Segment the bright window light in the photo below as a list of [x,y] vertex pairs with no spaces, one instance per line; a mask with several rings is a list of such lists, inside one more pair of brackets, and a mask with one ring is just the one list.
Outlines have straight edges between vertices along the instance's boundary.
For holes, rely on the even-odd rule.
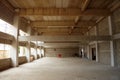
[[0,19],[0,31],[6,33],[11,34],[9,35],[14,35],[14,31],[12,30],[14,30],[13,27],[13,26],[6,22]]
[[19,47],[19,56],[25,56],[26,54],[26,47],[20,46]]
[[20,36],[27,36],[28,34],[21,30],[19,32]]
[[0,59],[9,58],[10,58],[10,45],[4,44],[0,44]]

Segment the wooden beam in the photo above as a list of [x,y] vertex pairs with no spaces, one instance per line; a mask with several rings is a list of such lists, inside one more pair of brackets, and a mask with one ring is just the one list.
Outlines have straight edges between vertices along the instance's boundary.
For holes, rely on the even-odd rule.
[[14,11],[14,7],[7,1],[9,0],[0,0],[0,5],[1,3],[4,4],[8,9],[9,7],[9,10],[13,11],[11,12],[16,12]]
[[89,41],[87,40],[92,41],[110,41],[111,40],[111,36],[19,36],[19,41]]
[[0,43],[7,44],[12,44],[12,40],[4,39],[0,37]]
[[33,21],[35,22],[31,22],[31,25],[35,27],[46,26],[69,26],[74,25],[74,22],[72,21]]
[[82,6],[81,10],[84,11],[86,10],[91,0],[85,0],[85,1]]
[[[66,33],[62,32],[43,32],[38,35],[45,36],[58,36],[69,35],[69,33],[65,32]],[[84,32],[75,32],[70,35],[79,35],[79,36],[84,34],[82,33]]]
[[[45,32],[49,33],[53,32],[56,33],[54,32],[58,33],[62,33],[60,32],[65,33],[69,31],[69,27],[68,29],[61,28],[63,29],[57,28],[59,29],[49,29],[51,28],[45,29],[39,29],[38,27],[37,31],[40,32]],[[76,28],[78,29],[74,29],[74,30],[76,33],[84,31],[87,31],[89,29],[85,28]]]
[[110,12],[109,10],[99,9],[88,9],[83,12],[79,9],[74,8],[76,9],[70,8],[32,8],[28,9],[20,9],[19,11],[19,15],[22,16],[38,16],[36,15],[41,16],[107,16],[111,13]]
[[12,41],[14,38],[14,37],[6,33],[0,32],[0,37],[1,39],[10,40]]
[[79,47],[83,45],[87,45],[87,43],[45,43],[43,44],[38,44],[38,46],[42,46],[46,48],[61,48],[74,47]]
[[113,39],[120,39],[120,33],[113,35]]
[[84,26],[82,27],[87,26],[92,26],[96,24],[96,22],[94,21],[78,21],[77,25],[74,27],[81,27]]
[[[74,22],[72,21],[33,21],[35,22],[31,22],[31,26],[36,27],[50,26],[57,26],[55,27],[60,26],[74,26]],[[78,22],[79,23],[75,26],[77,27],[82,26],[92,26],[96,24],[96,22],[92,21],[82,21]]]
[[120,8],[120,1],[118,0],[116,0],[111,4],[112,6],[113,7],[109,10],[112,12],[114,12],[116,9]]

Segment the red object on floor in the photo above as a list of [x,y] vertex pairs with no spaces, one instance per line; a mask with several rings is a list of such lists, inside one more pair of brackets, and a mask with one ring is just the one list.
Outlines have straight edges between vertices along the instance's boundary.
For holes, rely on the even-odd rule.
[[60,59],[62,55],[60,54],[58,54],[58,56]]

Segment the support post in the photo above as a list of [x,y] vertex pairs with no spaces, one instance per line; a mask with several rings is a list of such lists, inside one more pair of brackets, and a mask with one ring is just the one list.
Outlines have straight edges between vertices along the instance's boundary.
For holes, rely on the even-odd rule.
[[38,55],[37,48],[37,40],[36,42],[34,50],[35,48],[35,59],[37,59],[37,53]]
[[87,49],[87,58],[90,59],[90,46],[88,44]]
[[[99,45],[97,40],[95,44],[96,50],[96,62],[99,62],[99,50],[98,52],[99,48],[98,45]],[[95,35],[98,36],[98,26],[95,26]]]
[[[113,41],[110,41],[110,49],[111,61],[111,66],[114,67],[117,65],[115,58],[116,55],[114,54],[116,54],[115,49],[115,40],[111,40]],[[109,33],[112,37],[114,28],[113,26],[113,23],[111,17],[111,16],[108,17],[109,29]]]
[[81,50],[80,46],[79,49],[79,57],[82,57]]
[[82,51],[82,58],[86,57],[85,56],[85,48],[83,46]]
[[[28,41],[27,45],[26,46],[26,54],[27,62],[28,62],[32,61],[30,60],[31,54],[31,41]],[[28,23],[27,32],[29,37],[31,34],[31,28]]]
[[13,34],[14,38],[14,39],[11,45],[10,56],[11,56],[12,64],[13,67],[18,67],[19,66],[18,57],[18,42],[19,28],[19,20],[20,22],[19,17],[18,15],[15,15],[14,20],[13,28],[14,36]]
[[110,52],[111,58],[111,66],[114,67],[116,66],[115,61],[115,49],[114,51],[115,47],[115,42],[114,41],[110,41],[110,50],[111,54]]
[[98,43],[97,41],[95,45],[96,47],[96,62],[99,62],[99,58],[98,51]]
[[39,48],[39,55],[41,59],[41,45]]
[[31,43],[29,40],[26,46],[27,51],[26,54],[27,62],[28,62],[32,61],[30,60],[31,54],[31,47],[30,43]]

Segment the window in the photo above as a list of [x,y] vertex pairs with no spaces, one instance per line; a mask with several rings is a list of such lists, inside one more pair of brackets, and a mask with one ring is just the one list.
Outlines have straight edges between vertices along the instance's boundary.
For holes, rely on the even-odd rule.
[[0,31],[5,33],[9,33],[7,34],[13,35],[14,34],[13,31],[14,33],[13,29],[14,31],[13,26],[6,22],[0,19]]
[[19,47],[19,51],[18,49],[19,53],[19,56],[25,56],[26,54],[26,47],[20,46]]
[[10,45],[4,44],[0,44],[0,59],[9,58],[10,58]]
[[41,49],[41,53],[44,57],[44,49]]
[[27,36],[28,34],[21,30],[19,32],[20,36]]
[[34,48],[31,48],[31,55],[35,55],[36,53],[34,52],[36,52]]

